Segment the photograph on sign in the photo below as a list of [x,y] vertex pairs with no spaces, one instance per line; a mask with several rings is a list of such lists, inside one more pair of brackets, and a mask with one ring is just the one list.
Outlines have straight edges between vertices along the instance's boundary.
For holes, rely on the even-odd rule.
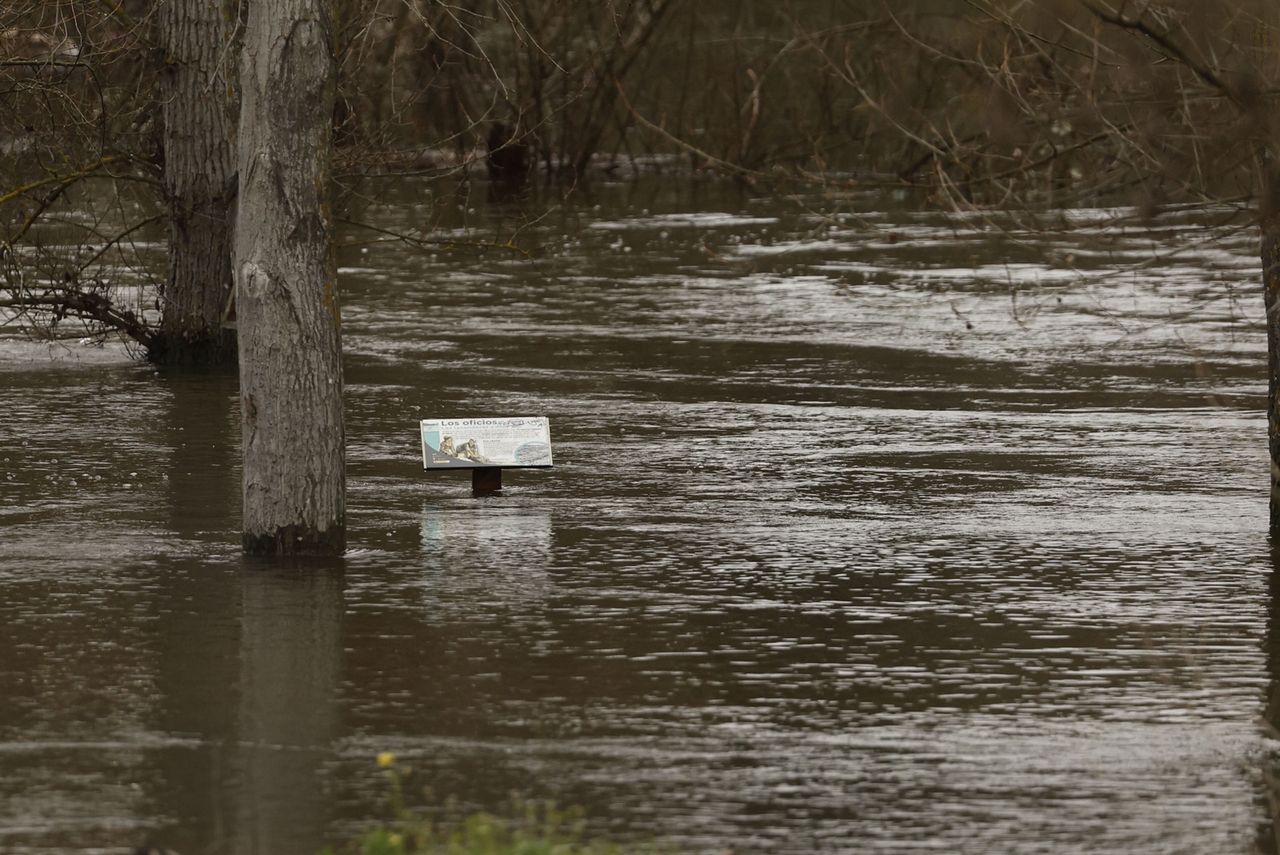
[[552,456],[548,420],[544,417],[516,417],[516,418],[426,419],[420,421],[424,469],[497,467],[506,468],[552,467]]

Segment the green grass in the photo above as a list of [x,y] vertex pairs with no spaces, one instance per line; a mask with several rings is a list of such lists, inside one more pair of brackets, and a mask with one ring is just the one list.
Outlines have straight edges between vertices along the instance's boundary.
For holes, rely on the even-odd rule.
[[[412,770],[397,765],[394,755],[383,753],[377,757],[378,766],[385,770],[389,787],[388,800],[394,819],[370,830],[344,851],[367,855],[643,855],[660,855],[653,847],[623,848],[613,843],[588,839],[582,811],[561,809],[550,803],[515,801],[511,817],[502,817],[488,813],[477,813],[464,816],[445,810],[438,818],[406,808],[403,793]],[[332,850],[327,850],[321,855],[338,855]]]
[[423,819],[370,830],[358,843],[357,851],[362,855],[623,855],[623,849],[610,843],[585,840],[581,818],[571,812],[562,812],[551,806],[527,806],[523,818],[504,818],[485,813],[473,814],[455,822],[434,823]]

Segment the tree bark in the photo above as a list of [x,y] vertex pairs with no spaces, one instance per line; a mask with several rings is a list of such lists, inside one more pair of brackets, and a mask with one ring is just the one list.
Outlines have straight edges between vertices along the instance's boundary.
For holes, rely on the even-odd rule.
[[234,362],[236,355],[235,333],[222,325],[232,283],[232,242],[236,179],[234,145],[237,105],[235,79],[238,64],[233,42],[239,0],[162,0],[158,7],[158,27],[164,52],[162,75],[164,182],[170,222],[169,266],[163,295],[162,328],[147,352],[155,362],[185,364]]
[[243,541],[245,552],[261,554],[340,553],[345,546],[342,384],[337,288],[328,200],[331,124],[335,88],[331,0],[254,0],[250,5],[243,48],[242,97],[239,135],[239,205],[235,240],[244,470]]
[[1273,535],[1280,535],[1280,214],[1267,212],[1261,219],[1261,260],[1263,273],[1268,355],[1268,430],[1270,469],[1270,530]]

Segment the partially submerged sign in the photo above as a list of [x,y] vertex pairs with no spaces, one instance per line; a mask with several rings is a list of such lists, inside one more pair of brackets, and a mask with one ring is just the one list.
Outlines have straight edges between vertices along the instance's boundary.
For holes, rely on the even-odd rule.
[[544,417],[502,418],[423,419],[421,425],[424,469],[545,468],[553,466],[548,419]]

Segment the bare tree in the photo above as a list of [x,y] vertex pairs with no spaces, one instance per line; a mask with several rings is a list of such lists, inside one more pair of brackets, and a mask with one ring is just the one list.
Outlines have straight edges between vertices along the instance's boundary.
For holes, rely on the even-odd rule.
[[[222,324],[231,282],[231,216],[236,190],[233,152],[238,58],[232,36],[236,28],[238,0],[152,0],[105,4],[81,0],[13,3],[0,12],[0,99],[1,175],[10,189],[0,193],[0,209],[17,215],[4,218],[5,292],[0,300],[28,329],[54,336],[66,320],[80,320],[82,327],[71,334],[121,332],[140,345],[151,361],[185,363],[234,361],[234,335]],[[134,237],[152,238],[152,225],[168,221],[168,259],[134,251]],[[94,218],[76,230],[61,215],[70,205]],[[140,202],[144,216],[122,220],[119,214]],[[58,233],[56,242],[41,239],[50,230]]]
[[[0,318],[0,323],[52,338],[67,335],[82,336],[104,330],[122,331],[146,348],[152,341],[151,311],[135,284],[147,278],[147,263],[130,250],[133,239],[158,221],[152,212],[135,213],[116,201],[129,196],[145,198],[157,181],[158,139],[151,109],[153,90],[147,83],[149,21],[129,13],[122,4],[93,4],[79,0],[47,2],[19,0],[0,5]],[[72,225],[61,214],[75,206],[82,216]]]
[[[1156,176],[1185,194],[1216,201],[1251,194],[1253,218],[1259,226],[1261,274],[1268,346],[1268,439],[1270,462],[1270,529],[1280,533],[1280,125],[1276,113],[1277,28],[1280,9],[1260,0],[1213,0],[1209,2],[1132,3],[1113,0],[1077,0],[1072,4],[1040,2],[1040,20],[1024,22],[994,2],[973,0],[973,4],[1044,56],[1052,49],[1059,55],[1045,65],[1072,93],[1073,112],[1095,129],[1074,151],[1091,148],[1128,155],[1126,177]],[[1096,93],[1110,90],[1112,98],[1100,101]]]
[[243,49],[242,98],[239,131],[239,209],[235,241],[236,296],[239,332],[243,461],[243,542],[246,553],[341,553],[345,545],[343,392],[336,269],[332,252],[332,224],[328,201],[330,149],[335,81],[331,9],[327,0],[257,0],[250,4]]
[[[1150,216],[1172,201],[1231,206],[1258,225],[1269,360],[1268,405],[1272,531],[1280,531],[1280,116],[1277,112],[1280,7],[1265,0],[1168,0],[1159,3],[1116,0],[967,0],[947,11],[904,11],[885,1],[851,25],[801,31],[785,50],[808,50],[857,100],[853,111],[866,121],[866,138],[879,140],[865,151],[867,163],[889,168],[887,180],[928,191],[933,202],[950,207],[1021,206],[1133,202],[1139,214]],[[927,79],[913,76],[910,68],[928,68]]]
[[158,33],[163,55],[160,77],[163,118],[163,180],[169,230],[169,263],[164,285],[160,328],[147,353],[153,361],[183,364],[233,362],[236,354],[234,332],[223,323],[231,295],[233,214],[236,192],[234,144],[237,101],[238,53],[233,38],[238,18],[239,0],[158,0]]

